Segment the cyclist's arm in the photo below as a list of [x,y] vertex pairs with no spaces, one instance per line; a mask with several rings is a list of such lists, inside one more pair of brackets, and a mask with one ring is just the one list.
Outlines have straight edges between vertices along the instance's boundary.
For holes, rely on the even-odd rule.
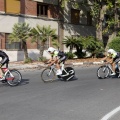
[[53,59],[52,59],[51,63],[48,65],[50,66],[55,63],[57,62],[58,58],[56,57]]
[[100,60],[103,61],[107,60],[108,56],[106,56],[102,59]]

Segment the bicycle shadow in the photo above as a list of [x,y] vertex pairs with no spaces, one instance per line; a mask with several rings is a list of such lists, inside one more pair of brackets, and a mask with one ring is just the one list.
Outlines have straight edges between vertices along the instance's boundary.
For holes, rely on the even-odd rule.
[[75,75],[72,79],[68,80],[68,81],[61,78],[58,79],[58,80],[66,82],[78,80],[78,79]]
[[30,83],[28,82],[31,80],[27,79],[22,79],[21,84],[20,82],[19,86],[25,85]]

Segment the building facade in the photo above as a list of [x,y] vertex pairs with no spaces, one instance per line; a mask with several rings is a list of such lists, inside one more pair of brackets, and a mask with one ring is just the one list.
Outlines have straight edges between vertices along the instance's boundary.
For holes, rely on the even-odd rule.
[[[75,9],[73,5],[73,3],[66,3],[65,7],[61,15],[60,13],[60,9],[59,0],[0,0],[0,49],[4,50],[9,56],[11,61],[19,61],[24,59],[24,56],[23,51],[21,48],[21,44],[18,42],[16,42],[9,44],[9,39],[8,37],[11,32],[12,34],[12,29],[15,23],[21,23],[25,22],[31,25],[29,26],[32,27],[36,27],[37,23],[41,26],[45,25],[49,26],[50,24],[51,28],[56,29],[56,33],[58,36],[58,40],[60,45],[60,49],[67,51],[67,47],[66,49],[64,45],[62,45],[62,41],[65,36],[78,35],[86,35],[84,36],[90,35],[94,35],[95,37],[95,28],[93,27],[92,18],[90,15],[89,9],[79,8],[80,9]],[[38,58],[39,54],[38,45],[35,43],[31,43],[30,39],[27,41],[28,53],[29,57],[35,60]],[[48,53],[44,52],[44,56]]]

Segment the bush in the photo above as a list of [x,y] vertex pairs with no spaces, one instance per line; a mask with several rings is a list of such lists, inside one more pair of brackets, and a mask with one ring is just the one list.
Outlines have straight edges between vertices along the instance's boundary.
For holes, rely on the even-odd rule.
[[120,37],[116,37],[108,44],[109,48],[113,49],[118,52],[120,52]]
[[68,58],[69,59],[73,59],[75,56],[75,54],[70,52],[67,52],[66,54]]
[[30,58],[28,58],[24,60],[24,63],[32,63],[32,59]]
[[47,58],[45,57],[40,57],[39,56],[38,61],[42,62],[46,62],[47,60]]
[[74,54],[78,57],[76,58],[85,58],[86,54],[85,52],[80,52],[76,51]]

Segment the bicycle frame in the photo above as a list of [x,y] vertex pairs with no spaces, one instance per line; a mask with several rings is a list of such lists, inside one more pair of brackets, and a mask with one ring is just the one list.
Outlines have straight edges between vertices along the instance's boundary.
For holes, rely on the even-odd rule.
[[[10,77],[14,77],[11,73],[9,69],[7,68],[2,68],[2,69],[4,72],[4,76],[8,75],[6,74],[8,73],[12,76]],[[8,79],[6,80],[10,80],[12,79]],[[1,79],[0,81],[2,81]]]
[[[64,75],[60,75],[58,76],[64,77],[69,75],[69,74],[64,68],[64,64],[61,64],[61,70],[63,71],[64,70],[66,74]],[[51,66],[50,67],[49,76],[51,72],[54,68],[56,72],[55,64],[54,64]]]
[[[111,66],[109,62],[106,66],[107,67],[111,70],[112,73],[113,71],[112,69]],[[119,66],[117,62],[115,69],[118,68],[119,70]],[[119,71],[119,73],[120,73],[120,72]]]

